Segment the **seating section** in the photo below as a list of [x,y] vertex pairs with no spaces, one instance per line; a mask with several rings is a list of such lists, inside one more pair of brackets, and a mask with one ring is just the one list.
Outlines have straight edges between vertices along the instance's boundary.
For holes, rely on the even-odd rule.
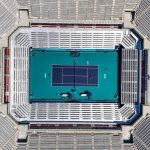
[[137,28],[149,39],[150,39],[150,1],[148,0],[142,0],[140,4],[135,13],[135,21],[134,19]]
[[135,110],[134,105],[130,104],[126,104],[120,108],[120,112],[123,118],[126,119],[130,119],[130,118],[135,112]]
[[122,58],[121,71],[122,69],[121,76],[121,102],[122,104],[133,103],[138,102],[138,80],[139,76],[138,69],[138,50],[136,49],[122,49]]
[[17,15],[18,11],[17,13],[18,9],[17,4],[15,0],[1,0],[1,2],[7,9],[7,11],[9,11],[13,13],[13,15]]
[[14,81],[12,86],[11,87],[12,92],[13,90],[13,94],[11,93],[13,103],[16,104],[16,103],[21,104],[28,103],[28,92],[27,94],[28,88],[28,63],[29,59],[28,58],[29,48],[21,46],[15,46],[13,56],[14,54],[14,58],[13,63],[12,65],[15,67],[11,68],[13,73],[14,71],[13,77],[14,75]]
[[29,35],[30,34],[25,33],[21,33],[17,35],[15,41],[16,39],[16,43],[19,47],[19,45],[25,47],[29,47],[30,46]]
[[118,18],[118,19],[122,20],[123,12],[124,8],[125,0],[115,0],[113,8],[113,13],[112,17],[114,18]]
[[17,149],[15,150],[27,150],[27,144],[25,143],[18,143],[17,145]]
[[96,121],[104,121],[106,122],[111,121],[109,122],[118,121],[126,121],[135,114],[135,109],[134,105],[129,104],[125,104],[124,106],[119,109],[118,105],[117,104],[105,103],[98,104],[74,103],[32,103],[31,105],[29,104],[23,104],[18,106],[15,112],[16,116],[18,117],[23,119],[23,118],[27,119],[30,116],[29,120],[32,121],[51,121],[51,122],[55,121],[57,122],[62,121],[73,122],[80,121],[84,122],[89,121],[93,122]]
[[21,104],[23,105],[19,105],[16,110],[15,112],[18,117],[21,118],[28,118],[31,106],[29,105],[31,104]]
[[19,8],[28,8],[28,1],[30,0],[15,0],[17,1],[19,6],[21,7]]
[[150,135],[150,116],[146,116],[146,117],[142,119],[134,129],[133,134],[133,140],[134,144],[137,148],[139,150],[149,150],[150,148],[150,137],[149,139]]
[[14,27],[15,24],[18,19],[18,11],[17,4],[15,0],[1,0],[0,3],[0,38],[1,38],[6,35],[8,31],[13,27]]
[[29,133],[28,138],[27,146],[27,150],[34,149],[49,149],[54,150],[58,149],[58,150],[62,149],[69,150],[105,150],[103,149],[112,150],[122,150],[122,138],[120,134],[112,135],[114,134],[106,134],[98,133],[90,131],[85,131],[83,134],[83,131],[70,131],[70,133],[66,132],[65,132],[62,130],[61,132],[53,131],[48,133],[44,132],[42,132],[35,134],[33,133]]
[[31,104],[30,121],[45,121],[43,120],[52,121],[73,121],[71,122],[80,121],[109,121],[118,120],[118,121],[122,120],[118,106],[118,104],[104,103],[33,103]]
[[136,10],[136,9],[141,1],[142,0],[126,0],[125,10],[130,10],[131,11]]
[[17,150],[24,150],[39,149],[48,150],[46,149],[54,150],[58,150],[62,149],[69,150],[134,150],[134,148],[132,144],[130,143],[123,143],[122,135],[118,133],[112,134],[114,133],[100,133],[99,131],[85,130],[69,130],[69,132],[62,129],[60,130],[62,131],[54,130],[50,130],[47,132],[44,130],[39,132],[38,130],[35,130],[35,132],[29,131],[28,136],[27,143],[18,143]]
[[113,19],[113,13],[112,15],[113,11],[113,1],[111,0],[103,1],[103,0],[100,2],[101,1],[97,1],[95,5],[96,5],[95,10],[95,19],[107,20],[111,20],[112,17]]
[[135,11],[137,7],[141,0],[114,0],[116,1],[110,0],[106,0],[108,1],[102,0],[17,0],[18,4],[21,9],[29,9],[29,14],[32,21],[33,18],[33,22],[40,22],[39,20],[46,23],[46,22],[61,23],[82,23],[87,24],[85,23],[95,24],[99,23],[104,24],[105,21],[108,21],[105,23],[112,24],[122,24],[123,16],[123,14],[125,10],[130,11]]
[[6,149],[15,149],[17,137],[18,131],[15,124],[12,121],[9,117],[4,115],[5,114],[0,113],[0,147],[5,150]]
[[135,13],[136,17],[138,17],[140,15],[148,8],[150,3],[149,0],[142,0],[136,11],[136,15]]
[[124,143],[124,150],[135,150],[133,144],[131,143]]
[[[124,7],[124,0],[116,0],[114,4],[113,1],[114,0],[106,0],[108,1],[102,0],[97,0],[99,1],[93,0],[95,1],[87,0],[86,1],[80,0],[48,0],[50,1],[44,0],[39,1],[31,0],[28,2],[29,6],[29,13],[31,20],[32,18],[43,19],[49,19],[53,21],[58,22],[72,21],[76,20],[76,22],[81,21],[85,21],[90,20],[90,21],[92,24],[97,21],[102,20],[122,20],[122,18]],[[18,0],[20,4],[22,0]]]
[[[64,1],[60,1],[60,17],[58,15],[58,19],[59,18],[62,20],[76,20],[76,1],[71,0],[68,0]],[[81,17],[85,17],[85,21],[86,19],[86,17],[82,15],[84,15],[84,13],[81,11],[85,11],[83,10],[80,11],[79,9],[79,13],[82,14],[78,17],[81,19],[83,18]],[[85,3],[86,4],[89,2],[87,1],[83,1],[84,4],[82,4],[78,7],[82,7]],[[57,3],[55,3],[55,7],[58,8],[58,4],[59,2]],[[87,6],[85,5],[85,9]],[[57,11],[56,16],[58,13]],[[88,15],[87,19],[89,17]],[[86,11],[85,13],[86,16]],[[57,8],[56,10],[58,10]],[[80,1],[79,2],[80,4]]]
[[125,35],[122,40],[121,44],[122,44],[124,48],[131,48],[131,49],[135,48],[135,44],[136,42],[134,38],[130,35]]
[[90,48],[101,49],[114,49],[115,47],[115,45],[119,45],[121,42],[123,35],[123,31],[121,30],[105,30],[91,29],[93,30],[89,32],[88,33],[89,29],[74,29],[76,28],[70,29],[57,29],[37,28],[33,28],[31,32],[31,42],[32,47],[37,48],[41,48],[45,47],[52,48],[77,48],[87,48],[92,49]]

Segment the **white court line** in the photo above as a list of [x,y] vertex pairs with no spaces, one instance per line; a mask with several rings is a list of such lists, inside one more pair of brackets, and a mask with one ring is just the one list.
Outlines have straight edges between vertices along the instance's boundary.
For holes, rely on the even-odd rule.
[[63,75],[63,77],[66,76],[66,77],[68,76],[72,76],[75,77],[73,76],[78,77],[86,77],[87,78],[89,76],[85,75]]
[[[88,84],[88,85],[85,83],[76,83],[74,84],[79,85],[77,84],[81,85],[79,84],[87,86],[92,85],[90,86],[94,85],[92,86],[97,86],[99,84]],[[58,85],[56,84],[61,85],[62,85],[66,84],[73,85],[74,83],[52,83]]]
[[63,82],[63,76],[64,78],[63,71],[63,67],[62,69],[62,76],[61,74],[62,78],[62,84]]
[[[75,68],[79,69],[77,68],[82,69],[87,69],[85,68],[94,69],[98,69],[98,66],[86,66],[78,67],[80,66],[75,66]],[[60,67],[55,66],[55,68],[53,65],[53,69],[58,68],[63,68],[63,69],[67,68],[68,69],[69,68],[74,69],[74,66],[70,66]]]
[[88,75],[89,77],[88,67],[87,69],[87,85],[88,83],[88,79],[89,81]]

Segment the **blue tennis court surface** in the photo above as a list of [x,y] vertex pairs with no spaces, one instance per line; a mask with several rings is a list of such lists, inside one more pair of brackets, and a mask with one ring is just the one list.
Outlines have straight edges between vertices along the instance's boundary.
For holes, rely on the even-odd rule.
[[98,86],[98,66],[69,66],[57,65],[53,65],[52,68],[53,68],[52,75],[52,86],[74,86],[75,89],[75,86]]
[[45,49],[47,50],[33,48],[35,49],[30,50],[29,59],[30,66],[29,71],[29,98],[31,102],[118,102],[118,55],[117,51],[113,50],[107,51],[92,51],[92,49],[89,51],[80,51],[76,54],[74,54],[69,51],[59,51],[51,49]]

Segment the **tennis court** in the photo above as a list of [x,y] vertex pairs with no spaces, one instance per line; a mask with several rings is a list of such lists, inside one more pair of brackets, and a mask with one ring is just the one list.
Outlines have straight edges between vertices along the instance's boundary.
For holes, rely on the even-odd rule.
[[98,86],[98,66],[75,66],[75,63],[73,66],[69,66],[55,65],[52,66],[53,69],[52,74],[52,86],[74,86],[75,89],[75,86]]
[[117,51],[98,51],[100,52],[92,51],[89,52],[85,51],[79,51],[77,55],[73,54],[69,51],[51,51],[39,49],[37,50],[35,49],[30,51],[29,89],[29,98],[31,102],[48,102],[46,101],[53,102],[65,102],[63,101],[70,102],[118,102],[118,55]]

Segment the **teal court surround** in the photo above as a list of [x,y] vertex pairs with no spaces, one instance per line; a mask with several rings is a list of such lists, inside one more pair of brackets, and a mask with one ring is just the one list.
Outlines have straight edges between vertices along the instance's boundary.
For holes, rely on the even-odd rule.
[[[118,54],[117,50],[106,50],[96,51],[91,49],[90,51],[83,49],[79,50],[80,55],[77,57],[70,57],[70,50],[51,49],[34,48],[30,50],[29,63],[29,98],[30,102],[118,102]],[[74,86],[52,86],[52,66],[55,65],[73,66],[74,61],[76,62],[76,66],[98,66],[98,86],[94,87],[95,86],[76,86],[74,90]],[[63,98],[59,95],[62,93],[67,93],[71,93],[72,97],[71,99]],[[90,98],[85,97],[81,97],[80,93],[85,93],[83,92],[88,91],[92,94]]]

